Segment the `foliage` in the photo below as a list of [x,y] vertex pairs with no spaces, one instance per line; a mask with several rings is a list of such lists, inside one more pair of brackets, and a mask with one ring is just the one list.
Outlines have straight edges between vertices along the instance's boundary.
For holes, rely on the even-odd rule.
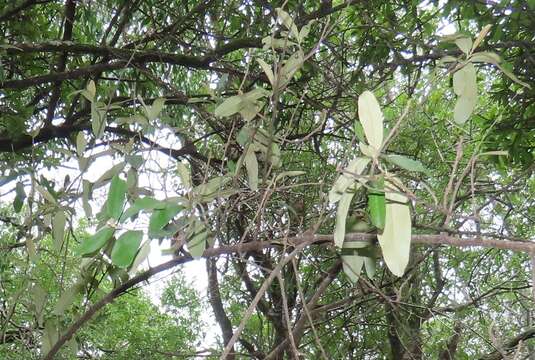
[[[0,136],[1,246],[0,356],[27,358],[156,358],[201,356],[227,358],[384,358],[401,359],[500,358],[516,352],[519,358],[534,352],[533,284],[534,224],[535,73],[534,2],[517,0],[488,2],[434,1],[189,1],[0,1]],[[175,272],[160,295],[161,304],[139,287],[170,271]],[[206,264],[206,283],[191,284],[183,264]],[[217,334],[203,321],[207,313],[214,316]],[[149,254],[162,262],[146,266]]]

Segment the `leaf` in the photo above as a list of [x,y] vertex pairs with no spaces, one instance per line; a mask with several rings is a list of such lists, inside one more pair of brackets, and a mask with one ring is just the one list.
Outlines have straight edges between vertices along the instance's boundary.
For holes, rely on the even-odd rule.
[[124,233],[116,240],[111,253],[111,259],[113,264],[119,267],[125,268],[129,266],[134,259],[142,240],[143,235],[143,231],[128,231]]
[[148,107],[146,107],[147,117],[149,121],[153,121],[154,120],[158,117],[162,110],[164,106],[166,98],[158,98],[153,101],[152,106]]
[[457,124],[462,125],[468,120],[472,113],[475,108],[477,102],[477,98],[464,95],[458,98],[454,108],[454,119]]
[[151,197],[142,197],[144,198],[139,198],[135,200],[134,204],[127,209],[121,216],[118,222],[123,222],[135,215],[137,215],[140,211],[144,210],[163,209],[166,207],[166,203],[162,201],[155,199]]
[[92,102],[91,105],[91,124],[93,133],[96,139],[97,139],[101,138],[104,133],[105,127],[105,112],[99,109],[96,102]]
[[273,71],[269,65],[263,60],[261,59],[257,59],[257,61],[268,78],[268,79],[273,87],[275,83],[275,79]]
[[60,316],[64,314],[65,310],[69,308],[75,300],[77,295],[80,291],[80,287],[77,283],[67,289],[62,293],[54,307],[53,313]]
[[304,60],[304,56],[303,51],[299,50],[291,55],[288,60],[285,61],[284,64],[280,70],[279,75],[279,90],[285,87],[291,80],[296,72],[302,67]]
[[377,182],[371,186],[376,188],[368,193],[368,209],[370,216],[370,220],[373,225],[380,230],[383,230],[385,225],[386,208],[385,203],[385,195],[382,191],[384,184]]
[[376,262],[375,258],[369,257],[364,257],[364,263],[366,271],[367,274],[369,278],[373,278],[375,274],[376,270]]
[[481,62],[488,63],[496,65],[500,64],[501,60],[500,56],[495,53],[491,52],[477,52],[472,55],[469,59],[470,61],[474,63]]
[[96,95],[96,86],[94,81],[92,80],[90,80],[87,85],[86,90],[91,97],[92,98],[87,100],[90,100],[95,99]]
[[373,93],[369,91],[365,91],[359,96],[358,103],[358,115],[363,127],[368,143],[376,150],[380,150],[383,140],[383,116],[378,102]]
[[407,204],[407,199],[404,195],[394,192],[395,188],[391,183],[386,183],[387,188],[385,196],[387,201],[386,208],[386,214],[385,225],[383,233],[377,235],[382,251],[385,262],[391,272],[397,276],[402,277],[409,260],[411,237],[411,221],[410,210]]
[[515,76],[512,71],[511,71],[502,65],[497,65],[500,70],[508,77],[513,81],[527,88],[531,89],[531,85],[528,84],[522,81]]
[[469,54],[472,48],[472,41],[470,38],[466,37],[462,37],[455,40],[455,43],[460,50],[467,55]]
[[240,111],[242,107],[242,97],[238,95],[227,98],[220,105],[216,107],[214,113],[216,116],[223,117],[230,116]]
[[208,235],[208,231],[202,222],[195,220],[193,234],[187,243],[188,250],[192,256],[196,259],[200,258],[204,252],[206,248],[206,239]]
[[346,221],[350,205],[353,198],[355,194],[354,192],[345,192],[341,197],[339,202],[337,211],[336,216],[336,220],[334,236],[334,240],[335,246],[341,248],[344,242],[345,235]]
[[82,243],[77,247],[76,252],[80,255],[87,255],[95,252],[103,247],[113,235],[115,231],[115,229],[109,226],[105,226],[97,231],[93,236],[83,239]]
[[306,174],[306,172],[304,171],[286,171],[282,172],[276,176],[274,181],[276,182],[284,178],[285,177],[293,177],[300,176]]
[[57,251],[61,250],[64,241],[64,237],[66,222],[66,217],[64,211],[60,210],[55,214],[52,223],[52,231],[54,243],[54,247]]
[[199,185],[194,188],[194,193],[202,198],[206,198],[215,197],[228,182],[232,180],[232,178],[228,176],[219,176],[211,179],[206,183]]
[[127,185],[125,181],[121,179],[118,175],[114,175],[111,182],[110,189],[108,194],[107,203],[107,215],[113,219],[118,220],[121,216],[126,198]]
[[258,181],[259,183],[258,174],[258,162],[255,154],[251,146],[249,146],[244,158],[244,161],[247,172],[248,178],[248,184],[252,191],[258,191]]
[[115,165],[110,169],[108,170],[95,181],[93,185],[93,188],[97,188],[103,185],[113,178],[116,175],[122,171],[125,166],[125,165],[124,161],[120,163]]
[[405,170],[417,172],[428,173],[428,171],[423,165],[420,161],[408,158],[402,155],[393,154],[391,155],[385,155],[384,158],[388,161],[397,166]]
[[57,201],[51,193],[40,185],[39,184],[35,184],[35,189],[42,195],[44,199],[51,203],[55,205],[58,205]]
[[181,181],[181,183],[184,187],[188,189],[191,188],[192,184],[191,179],[191,172],[189,167],[183,163],[178,161],[177,166],[177,171]]
[[278,17],[282,24],[288,29],[293,37],[297,39],[299,38],[299,33],[295,24],[293,20],[290,15],[281,8],[277,8],[274,10],[276,10]]
[[60,335],[57,326],[56,321],[52,319],[48,319],[44,325],[43,333],[41,342],[42,342],[41,348],[42,354],[48,354],[52,347],[57,341]]
[[354,175],[360,175],[364,170],[371,160],[369,158],[357,157],[350,162],[343,172],[335,182],[329,193],[329,202],[334,203],[338,202],[341,198],[343,194],[355,181]]
[[83,188],[82,201],[84,211],[87,218],[91,218],[92,216],[92,209],[89,200],[91,196],[93,184],[89,181],[84,179],[82,183]]
[[348,276],[352,283],[357,283],[359,277],[364,263],[364,257],[357,255],[342,255],[343,269],[345,274]]
[[184,208],[182,206],[175,204],[167,204],[165,208],[161,209],[155,209],[152,214],[149,221],[149,226],[148,231],[150,236],[160,237],[170,235],[165,231],[163,231],[164,227]]
[[150,241],[146,241],[140,248],[135,257],[129,270],[130,275],[131,274],[135,273],[135,272],[141,263],[146,260],[150,252]]
[[490,24],[486,24],[488,25],[485,25],[476,38],[472,46],[471,52],[472,51],[473,52],[480,44],[486,36],[492,27],[492,25]]
[[477,88],[476,71],[474,66],[472,63],[468,63],[463,67],[455,72],[453,75],[453,85],[454,91],[458,96],[467,95],[473,95],[477,93]]
[[84,135],[83,131],[79,131],[76,138],[76,147],[77,155],[80,157],[82,157],[84,153],[85,149],[87,145],[87,141]]

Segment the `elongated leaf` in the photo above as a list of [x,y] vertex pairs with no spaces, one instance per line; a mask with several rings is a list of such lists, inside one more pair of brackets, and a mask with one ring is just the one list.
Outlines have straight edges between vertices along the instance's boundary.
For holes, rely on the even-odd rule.
[[477,102],[477,98],[466,95],[463,95],[458,98],[454,108],[454,121],[458,124],[462,125],[469,119],[475,108]]
[[360,175],[364,170],[371,160],[369,158],[357,157],[350,162],[343,172],[338,178],[329,192],[329,202],[334,203],[338,202],[341,198],[346,189],[353,184],[356,180],[354,175]]
[[365,91],[359,96],[358,103],[358,114],[364,130],[368,143],[377,150],[381,147],[383,140],[383,115],[378,102],[373,93],[369,91]]
[[139,198],[135,200],[134,204],[131,206],[121,215],[120,222],[123,222],[135,215],[137,215],[140,211],[144,210],[163,209],[166,207],[166,203],[162,201],[155,199],[151,197],[142,197],[144,198]]
[[66,222],[66,218],[65,214],[61,209],[55,215],[52,222],[52,229],[54,244],[54,248],[58,251],[62,249],[64,238],[65,228]]
[[84,135],[83,131],[79,131],[76,138],[76,148],[77,154],[79,157],[83,156],[87,143],[87,141]]
[[197,259],[201,257],[204,252],[206,248],[206,240],[208,236],[208,231],[204,225],[201,221],[195,220],[195,221],[192,227],[193,228],[192,233],[189,240],[188,239],[187,246],[189,251],[192,256]]
[[93,236],[84,239],[77,249],[76,252],[81,255],[85,255],[93,253],[102,248],[108,241],[113,235],[116,229],[106,226],[98,230]]
[[129,266],[134,259],[142,240],[143,235],[143,231],[127,231],[120,236],[117,240],[114,245],[111,253],[111,257],[112,263],[119,267],[125,268]]
[[382,251],[384,260],[391,272],[397,276],[402,276],[409,261],[411,237],[411,221],[410,210],[407,204],[407,198],[402,194],[391,192],[396,190],[392,184],[388,184],[386,195],[387,202],[386,207],[386,214],[385,225],[383,233],[377,235]]
[[107,215],[112,218],[118,220],[121,216],[126,198],[127,185],[125,181],[121,179],[117,174],[112,179],[108,195],[107,202]]
[[230,116],[240,111],[242,107],[242,97],[238,95],[237,96],[233,96],[226,99],[215,109],[215,115],[218,116],[223,117]]
[[353,198],[355,194],[354,192],[347,192],[342,195],[338,205],[336,216],[336,220],[334,236],[334,242],[337,247],[341,248],[344,242],[346,225],[346,221],[350,205]]
[[135,257],[129,270],[129,274],[134,274],[138,267],[145,261],[148,256],[150,252],[150,241],[146,241],[140,248]]
[[247,171],[249,187],[254,191],[258,190],[258,181],[259,183],[258,174],[258,162],[255,154],[250,145],[245,155],[244,160],[245,166]]
[[473,95],[477,94],[477,90],[476,71],[474,66],[472,63],[468,63],[462,68],[457,71],[453,74],[453,85],[454,91],[458,96],[467,95]]
[[257,59],[257,61],[268,78],[268,79],[273,87],[275,80],[275,79],[273,71],[269,65],[263,60],[261,59]]
[[146,108],[147,114],[147,118],[151,121],[155,120],[158,117],[162,110],[164,106],[165,102],[165,98],[158,98],[153,101],[152,106]]
[[370,220],[373,225],[380,230],[380,231],[384,229],[385,225],[386,210],[385,199],[385,194],[380,192],[370,192],[368,195],[368,209],[370,216]]
[[423,165],[420,161],[412,159],[406,157],[401,155],[394,154],[392,155],[387,155],[383,158],[395,165],[399,166],[399,167],[409,171],[420,172],[427,173],[428,171]]
[[472,46],[472,51],[474,51],[480,44],[486,36],[490,30],[492,26],[491,24],[486,24],[488,25],[485,25],[476,38]]
[[53,313],[56,315],[63,315],[65,311],[72,305],[76,298],[76,295],[80,292],[80,287],[77,283],[64,291],[61,295],[54,307]]
[[153,236],[158,237],[165,236],[169,235],[168,232],[164,231],[164,227],[184,208],[182,206],[174,204],[167,204],[165,208],[161,209],[155,209],[149,221],[149,236]]
[[358,255],[342,255],[343,268],[344,272],[348,277],[352,283],[356,283],[360,275],[365,258]]
[[95,189],[105,184],[124,169],[125,165],[126,165],[124,161],[115,165],[111,168],[105,172],[94,182],[93,187]]
[[501,61],[501,60],[500,56],[495,53],[491,52],[477,52],[472,55],[469,59],[470,61],[475,63],[478,62],[490,63],[491,64],[498,65]]
[[364,262],[365,268],[367,275],[369,278],[373,278],[376,272],[376,259],[371,257],[364,257]]
[[82,183],[83,187],[82,202],[84,211],[87,218],[91,218],[92,216],[92,209],[89,200],[91,197],[92,188],[93,184],[87,180],[84,179]]

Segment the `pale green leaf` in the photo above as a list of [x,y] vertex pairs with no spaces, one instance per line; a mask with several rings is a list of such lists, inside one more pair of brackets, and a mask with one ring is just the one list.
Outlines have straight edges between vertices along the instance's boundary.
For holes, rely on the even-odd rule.
[[138,268],[147,258],[150,252],[150,241],[146,241],[140,248],[135,257],[129,270],[129,274],[134,274]]
[[403,195],[393,191],[397,191],[394,186],[390,184],[387,188],[385,195],[387,200],[385,225],[383,233],[377,235],[382,251],[384,260],[391,272],[397,276],[402,276],[409,261],[411,237],[411,221],[410,210],[407,204],[407,198]]
[[402,155],[393,154],[391,155],[385,155],[384,158],[393,164],[398,166],[403,169],[410,171],[427,173],[428,171],[423,165],[420,161],[408,158]]
[[466,95],[463,95],[458,98],[454,108],[454,119],[456,123],[461,125],[465,123],[470,117],[475,108],[478,98]]
[[202,222],[196,220],[194,223],[192,233],[187,243],[188,250],[193,257],[197,259],[201,257],[204,252],[206,248],[206,240],[208,236],[208,232],[206,228]]
[[168,205],[163,201],[157,200],[151,197],[142,197],[144,198],[139,198],[135,200],[134,204],[131,206],[121,215],[120,222],[123,222],[135,215],[137,215],[140,211],[147,210],[159,209],[163,209]]
[[488,63],[492,64],[497,65],[501,63],[501,59],[500,56],[495,53],[491,52],[477,52],[472,55],[469,59],[471,62],[475,63],[479,62]]
[[177,171],[181,181],[182,186],[183,186],[188,189],[191,188],[192,184],[191,179],[191,172],[189,167],[183,163],[178,161],[177,166]]
[[378,102],[373,93],[369,91],[365,91],[359,96],[358,103],[358,114],[364,130],[368,143],[376,150],[380,149],[383,141],[383,115]]
[[83,207],[85,214],[88,219],[92,217],[92,209],[89,200],[91,198],[92,188],[93,184],[87,180],[84,179],[82,183],[83,188],[82,201]]
[[96,86],[94,81],[92,80],[90,80],[87,85],[86,90],[91,97],[91,99],[95,99],[96,93]]
[[299,38],[299,33],[295,24],[293,20],[289,14],[287,12],[280,8],[276,8],[276,10],[278,17],[281,22],[290,32],[293,37],[297,39]]
[[366,272],[369,278],[373,278],[375,274],[376,270],[376,262],[375,258],[368,257],[364,257],[364,263]]
[[220,105],[216,107],[215,112],[214,112],[216,116],[223,117],[230,116],[234,114],[239,112],[242,108],[242,97],[238,95],[227,98]]
[[111,259],[113,264],[119,267],[125,268],[129,266],[132,262],[137,252],[143,236],[143,231],[126,231],[116,240],[111,253]]
[[468,55],[470,52],[472,48],[472,41],[470,38],[466,37],[462,37],[455,40],[455,43],[460,50],[464,53]]
[[153,101],[152,106],[148,107],[146,107],[147,117],[149,121],[152,121],[156,119],[160,114],[164,106],[165,102],[165,98],[158,98]]
[[357,255],[342,255],[343,268],[344,272],[348,277],[352,283],[356,283],[360,275],[365,258],[361,256]]
[[268,79],[273,87],[274,84],[275,82],[275,79],[273,71],[269,65],[263,60],[261,59],[257,59],[257,61],[268,78]]
[[76,299],[76,296],[79,292],[80,288],[78,284],[76,284],[66,289],[63,293],[62,293],[54,307],[53,313],[60,316],[64,314],[65,310],[67,310],[73,303]]
[[77,154],[79,157],[83,156],[87,143],[87,141],[84,135],[83,131],[79,131],[76,138],[76,148]]
[[333,185],[329,193],[329,203],[335,203],[340,200],[345,191],[356,181],[355,176],[361,175],[364,170],[371,160],[368,158],[358,157],[353,159],[343,171],[343,172],[338,178]]
[[258,162],[255,154],[250,145],[244,157],[245,168],[246,167],[248,178],[248,183],[250,188],[254,191],[258,190],[258,185],[259,181],[258,174]]
[[64,211],[58,210],[54,216],[52,223],[52,230],[54,243],[54,247],[58,252],[62,248],[64,240],[65,229],[66,223],[66,217]]
[[334,236],[334,242],[337,247],[341,248],[344,242],[345,235],[346,221],[350,205],[353,198],[355,194],[354,192],[345,192],[341,197],[338,206],[336,216],[336,220]]
[[457,71],[453,75],[453,86],[455,94],[459,96],[466,95],[473,96],[471,97],[477,96],[477,88],[476,71],[474,65],[471,63],[469,63]]

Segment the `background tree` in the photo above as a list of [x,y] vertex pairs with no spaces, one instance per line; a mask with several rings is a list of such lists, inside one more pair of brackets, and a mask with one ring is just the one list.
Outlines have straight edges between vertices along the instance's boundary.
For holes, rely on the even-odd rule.
[[[533,356],[534,198],[533,156],[534,140],[534,4],[529,1],[464,2],[357,1],[92,1],[0,1],[0,139],[2,212],[1,355],[52,358],[159,358],[189,356],[272,359],[305,358],[488,359]],[[207,293],[201,298],[186,280],[186,271],[168,284],[158,308],[138,288],[154,277],[200,257],[206,260]],[[207,328],[198,317],[209,306],[222,336],[208,351],[198,342]],[[153,267],[141,266],[151,249],[173,255]]]

